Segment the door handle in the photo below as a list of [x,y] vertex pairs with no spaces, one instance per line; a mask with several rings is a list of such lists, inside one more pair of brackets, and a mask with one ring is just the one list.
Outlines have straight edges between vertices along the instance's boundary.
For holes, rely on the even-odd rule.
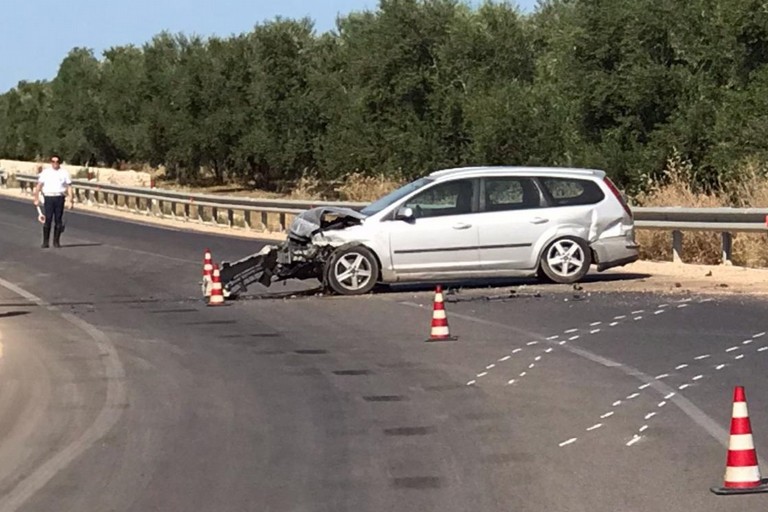
[[462,230],[467,229],[471,227],[471,224],[462,223],[458,223],[453,226],[453,229],[460,230]]
[[542,218],[540,217],[535,217],[529,221],[533,224],[541,224],[549,222],[549,219]]

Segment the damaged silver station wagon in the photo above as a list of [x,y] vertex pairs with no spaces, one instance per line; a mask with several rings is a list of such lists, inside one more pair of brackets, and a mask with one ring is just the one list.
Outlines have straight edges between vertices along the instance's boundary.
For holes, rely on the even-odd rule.
[[220,274],[225,296],[237,295],[256,282],[266,285],[289,279],[319,279],[325,288],[342,295],[366,294],[379,284],[495,277],[537,277],[555,283],[573,283],[582,279],[593,264],[600,271],[637,261],[639,253],[635,238],[632,212],[620,193],[603,170],[524,167],[472,167],[438,171],[407,184],[358,211],[349,208],[319,207],[300,213],[289,229],[287,240],[279,245],[268,245],[259,252],[234,262],[223,262]]

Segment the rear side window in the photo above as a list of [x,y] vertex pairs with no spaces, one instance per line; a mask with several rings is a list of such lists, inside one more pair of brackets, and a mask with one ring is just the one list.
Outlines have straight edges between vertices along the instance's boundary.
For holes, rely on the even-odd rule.
[[605,196],[601,188],[593,181],[568,178],[543,178],[540,180],[553,199],[555,206],[567,206],[596,204],[603,200]]
[[484,180],[484,210],[489,212],[537,208],[541,206],[541,198],[540,193],[533,180],[527,178],[505,177],[489,178]]

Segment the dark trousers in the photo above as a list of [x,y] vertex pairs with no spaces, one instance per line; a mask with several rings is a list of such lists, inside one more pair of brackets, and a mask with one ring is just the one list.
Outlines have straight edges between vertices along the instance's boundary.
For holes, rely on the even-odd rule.
[[44,206],[45,222],[43,228],[43,241],[44,245],[48,245],[52,222],[54,225],[54,244],[58,246],[61,233],[63,230],[63,216],[65,204],[65,196],[46,196]]

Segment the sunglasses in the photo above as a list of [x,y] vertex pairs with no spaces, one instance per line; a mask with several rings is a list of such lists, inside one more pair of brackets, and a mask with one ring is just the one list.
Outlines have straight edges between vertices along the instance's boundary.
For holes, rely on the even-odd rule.
[[55,164],[60,163],[60,161],[58,160],[53,159],[53,160],[50,161]]

